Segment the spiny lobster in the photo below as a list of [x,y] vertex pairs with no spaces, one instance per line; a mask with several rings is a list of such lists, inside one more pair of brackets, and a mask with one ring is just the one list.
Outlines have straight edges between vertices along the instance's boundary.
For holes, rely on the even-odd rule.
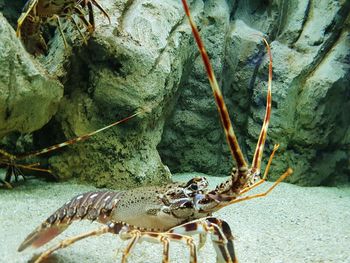
[[18,161],[34,157],[51,152],[69,145],[71,145],[77,142],[83,141],[89,138],[94,135],[128,120],[148,110],[149,109],[144,108],[125,118],[121,120],[112,123],[102,128],[92,132],[86,134],[66,141],[61,143],[57,144],[38,150],[18,155],[14,155],[4,150],[0,149],[0,166],[7,166],[6,173],[4,180],[0,179],[0,182],[8,188],[12,188],[11,182],[11,178],[14,177],[17,182],[19,176],[21,176],[25,179],[24,175],[21,170],[22,169],[44,172],[52,174],[51,170],[38,167],[40,163],[25,164],[21,164],[17,163]]
[[271,111],[272,58],[269,43],[264,39],[270,57],[267,102],[266,113],[251,167],[249,168],[240,148],[232,127],[231,121],[209,59],[195,24],[191,16],[186,0],[182,0],[185,12],[189,20],[192,31],[202,57],[220,116],[230,150],[237,166],[229,179],[212,190],[207,189],[208,185],[206,178],[200,177],[192,179],[186,183],[173,183],[160,187],[144,187],[127,191],[101,191],[84,193],[75,197],[61,207],[48,218],[24,240],[17,251],[21,251],[30,246],[37,248],[47,243],[66,229],[73,221],[82,219],[95,220],[105,225],[98,229],[64,240],[43,253],[36,259],[36,263],[40,262],[56,250],[66,247],[85,238],[110,233],[118,234],[124,240],[130,240],[122,255],[122,262],[126,262],[128,256],[138,242],[145,241],[160,242],[163,246],[162,263],[169,262],[169,241],[177,241],[186,244],[190,251],[190,262],[197,262],[197,251],[195,242],[191,236],[197,234],[201,236],[199,247],[203,245],[206,234],[210,233],[217,256],[217,262],[238,262],[234,251],[233,238],[229,225],[223,220],[213,217],[212,213],[228,205],[246,200],[265,196],[283,180],[292,173],[291,167],[264,193],[243,196],[247,192],[263,183],[266,179],[272,159],[278,147],[276,144],[270,157],[263,178],[260,177],[260,167]]
[[[45,53],[47,49],[46,43],[42,35],[41,28],[44,23],[52,21],[56,23],[62,37],[65,47],[67,48],[67,42],[63,32],[62,26],[60,21],[60,17],[69,18],[73,23],[85,42],[86,40],[73,16],[74,14],[78,15],[81,20],[84,24],[89,32],[92,33],[95,29],[95,24],[93,10],[93,5],[97,7],[107,18],[111,24],[111,21],[109,15],[98,2],[97,0],[28,0],[23,8],[22,13],[18,20],[17,30],[16,32],[18,37],[23,36],[22,39],[29,53],[36,54]],[[89,20],[85,19],[84,9],[88,8]]]

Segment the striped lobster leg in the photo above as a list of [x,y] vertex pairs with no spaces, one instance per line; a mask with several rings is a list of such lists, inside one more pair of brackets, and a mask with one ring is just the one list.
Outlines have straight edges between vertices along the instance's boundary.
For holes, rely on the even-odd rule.
[[129,116],[121,120],[112,123],[102,128],[84,135],[71,139],[61,143],[57,144],[38,150],[27,153],[16,155],[12,154],[0,149],[0,166],[2,165],[6,167],[7,171],[6,173],[5,180],[0,180],[5,186],[9,187],[10,183],[11,177],[14,176],[17,182],[18,176],[24,176],[20,169],[25,169],[35,171],[46,172],[50,174],[57,179],[52,173],[50,169],[46,169],[38,167],[41,163],[23,164],[16,163],[20,160],[26,159],[42,155],[56,150],[76,143],[87,139],[98,133],[115,126],[121,123],[125,122],[138,115],[149,110],[145,108],[140,110]]
[[[135,228],[125,223],[121,222],[113,223],[115,222],[109,222],[104,226],[100,228],[75,236],[64,240],[53,246],[47,250],[42,253],[39,257],[35,259],[34,263],[39,263],[48,258],[51,254],[60,249],[65,248],[72,245],[76,242],[84,239],[89,237],[102,235],[106,233],[118,234],[124,240],[130,240],[126,248],[124,249],[121,263],[126,263],[128,258],[132,251],[135,247],[137,243],[144,241],[155,243],[163,243],[163,256],[162,263],[169,263],[169,245],[170,241],[174,241],[181,242],[189,246],[190,250],[190,263],[197,263],[197,253],[196,246],[192,237],[187,236],[175,233],[170,233],[166,232],[164,233],[144,231]],[[67,225],[65,225],[61,232],[66,229]],[[21,247],[19,250],[23,250]]]
[[[116,224],[109,224],[107,225],[99,228],[76,236],[71,238],[66,239],[60,242],[56,245],[50,248],[44,252],[37,258],[35,259],[34,263],[39,263],[46,259],[54,252],[60,249],[65,248],[71,245],[80,240],[93,236],[98,236],[102,235],[106,233],[114,233],[115,229],[117,228]],[[118,223],[118,227],[122,227],[122,225]]]
[[92,27],[92,31],[89,30],[91,34],[95,29],[95,21],[93,11],[93,6],[97,7],[109,21],[109,24],[111,24],[111,20],[109,15],[108,14],[100,4],[95,0],[81,0],[78,2],[84,9],[87,4],[88,9],[89,19],[89,23]]
[[190,250],[190,258],[189,263],[198,263],[197,256],[197,249],[194,241],[192,237],[187,236],[184,234],[164,232],[156,232],[142,231],[137,229],[129,232],[124,233],[120,234],[122,239],[130,239],[130,240],[126,248],[124,249],[121,263],[127,263],[127,258],[135,247],[137,243],[141,242],[146,241],[154,243],[159,243],[163,244],[163,252],[162,263],[170,263],[169,252],[169,247],[170,241],[180,242],[188,246]]
[[170,233],[174,233],[184,235],[193,235],[197,234],[202,235],[209,234],[213,243],[216,252],[217,258],[217,263],[234,263],[238,262],[235,255],[233,241],[233,236],[230,228],[227,222],[223,220],[213,217],[204,218],[196,220],[182,224],[173,228],[168,231]]

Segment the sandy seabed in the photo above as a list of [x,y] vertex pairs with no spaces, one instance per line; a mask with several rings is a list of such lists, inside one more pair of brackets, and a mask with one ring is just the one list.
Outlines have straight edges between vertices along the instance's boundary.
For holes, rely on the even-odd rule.
[[[234,204],[219,211],[215,216],[225,220],[230,224],[235,238],[235,250],[240,262],[282,263],[293,262],[331,262],[350,263],[350,187],[303,187],[282,183],[267,197]],[[56,183],[49,183],[37,180],[28,180],[21,183],[11,190],[0,189],[0,262],[9,263],[19,263],[30,262],[34,255],[55,244],[59,240],[91,230],[101,225],[95,222],[83,221],[74,223],[61,235],[42,248],[36,250],[28,249],[21,253],[17,253],[17,248],[27,235],[53,212],[71,198],[79,193],[94,190],[94,187],[70,182]],[[70,247],[58,251],[47,262],[86,263],[107,262],[120,262],[121,252],[127,243],[111,233],[106,235],[83,240]],[[128,262],[161,262],[162,257],[162,245],[144,242],[137,245]],[[189,252],[187,247],[181,244],[171,243],[170,250],[171,262],[189,262]],[[215,253],[209,237],[206,244],[199,252],[199,262],[215,263]],[[202,174],[183,174],[174,176],[174,180],[185,180]],[[224,180],[224,178],[209,177],[210,184],[214,185]],[[254,192],[261,192],[272,184],[266,183]]]

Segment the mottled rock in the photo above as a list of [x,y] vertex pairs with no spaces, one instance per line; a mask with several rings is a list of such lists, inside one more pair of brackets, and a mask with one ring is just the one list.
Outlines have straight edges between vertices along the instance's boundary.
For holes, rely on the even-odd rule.
[[[202,24],[202,32],[230,111],[238,138],[249,161],[252,157],[265,112],[267,75],[267,60],[264,55],[266,52],[257,35],[266,34],[271,44],[274,62],[274,70],[272,114],[265,155],[266,162],[274,143],[280,143],[281,147],[275,158],[270,172],[271,178],[275,179],[289,167],[293,167],[295,172],[289,181],[303,185],[317,185],[349,181],[349,130],[350,118],[348,118],[350,94],[348,88],[350,75],[349,68],[350,47],[349,38],[349,23],[350,1],[297,1],[293,2],[283,1],[238,1],[223,9],[228,20],[223,27],[221,20],[210,14],[219,9],[216,5],[225,6],[226,1],[207,1],[204,8],[203,20],[210,19],[213,24]],[[216,175],[227,174],[233,164],[224,142],[223,136],[214,106],[209,103],[210,89],[203,69],[199,71],[195,65],[188,82],[178,89],[182,91],[175,109],[166,125],[160,149],[161,155],[172,171],[180,172],[193,170]],[[199,59],[194,63],[202,63]],[[211,28],[217,28],[214,33]]]
[[[156,148],[160,141],[164,123],[164,116],[173,102],[178,86],[182,79],[184,70],[196,48],[191,44],[192,36],[183,12],[181,2],[147,1],[136,1],[132,3],[128,1],[107,1],[102,4],[111,17],[112,25],[108,25],[102,15],[96,15],[96,30],[89,40],[88,45],[74,46],[72,57],[61,56],[63,48],[57,35],[50,42],[49,56],[41,59],[49,71],[65,77],[65,97],[55,118],[40,134],[44,136],[56,126],[56,134],[69,138],[95,130],[116,120],[129,116],[136,110],[146,107],[150,108],[151,112],[124,123],[82,143],[69,147],[65,152],[50,158],[49,162],[55,171],[61,178],[78,177],[83,181],[91,182],[100,187],[104,186],[122,188],[150,184],[161,184],[170,180],[170,171],[163,164]],[[69,31],[67,38],[72,39]],[[52,57],[59,58],[52,61]],[[68,66],[62,67],[62,63]]]
[[[163,160],[174,172],[195,171],[204,171],[207,173],[216,175],[225,174],[228,167],[232,164],[227,148],[223,132],[219,120],[211,89],[210,89],[201,57],[197,54],[188,78],[185,84],[180,87],[178,91],[179,98],[177,102],[175,110],[171,113],[167,120],[162,141],[158,148],[159,149]],[[191,8],[192,12],[197,12],[202,14],[201,19],[196,22],[203,25],[201,33],[212,61],[215,73],[224,71],[225,48],[226,50],[225,39],[229,23],[229,7],[225,1],[208,1],[205,6],[198,1]],[[227,156],[222,155],[223,152],[228,152]],[[221,84],[221,74],[218,74]]]
[[[50,158],[49,162],[57,175],[63,178],[77,177],[84,181],[112,188],[122,188],[148,184],[160,184],[171,179],[167,164],[172,172],[195,171],[215,175],[227,175],[234,164],[228,150],[203,65],[194,42],[180,1],[143,0],[137,1],[124,0],[118,1],[107,0],[101,3],[111,17],[112,22],[110,26],[104,16],[95,10],[97,28],[85,45],[79,35],[70,22],[63,23],[70,48],[65,49],[58,31],[48,41],[48,55],[39,57],[33,64],[41,63],[45,70],[63,82],[65,91],[54,119],[42,129],[34,133],[34,141],[43,147],[92,131],[131,114],[137,109],[148,107],[151,111],[100,134],[86,141],[69,147]],[[194,0],[189,2],[195,19],[198,24],[231,114],[235,131],[248,161],[252,158],[265,111],[267,78],[268,74],[266,52],[259,35],[265,34],[271,44],[274,62],[274,72],[272,114],[265,154],[265,162],[275,142],[281,145],[272,165],[270,176],[274,180],[290,166],[296,170],[289,182],[305,185],[330,184],[349,180],[350,118],[346,117],[349,110],[349,25],[350,1],[234,1],[214,0],[204,1]],[[38,129],[39,125],[21,132]],[[9,16],[14,16],[7,8]]]
[[30,55],[25,52],[13,29],[8,23],[1,13],[0,14],[0,76],[0,137],[14,131],[22,133],[27,133],[35,131],[45,125],[55,113],[58,107],[58,104],[63,94],[63,87],[56,79],[48,75],[40,64],[34,61]]

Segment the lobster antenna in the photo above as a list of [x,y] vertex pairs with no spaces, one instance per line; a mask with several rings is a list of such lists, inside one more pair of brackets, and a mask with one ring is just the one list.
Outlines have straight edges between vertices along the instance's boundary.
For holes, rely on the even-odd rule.
[[271,50],[269,44],[265,38],[262,38],[267,49],[268,54],[269,58],[269,65],[268,84],[267,99],[266,106],[266,110],[264,120],[259,137],[257,145],[255,151],[252,163],[252,172],[260,172],[260,171],[262,156],[265,144],[267,133],[269,123],[271,114],[271,108],[272,94],[271,90],[272,80],[272,57]]
[[149,111],[149,109],[148,108],[144,108],[127,117],[123,119],[110,124],[110,125],[104,127],[95,131],[89,133],[69,140],[62,143],[56,144],[52,146],[50,146],[46,148],[35,151],[30,152],[22,155],[18,155],[16,158],[17,160],[40,155],[44,154],[63,147],[73,144],[80,141],[83,141],[100,132],[124,122],[125,122],[134,117],[142,113]]
[[209,81],[212,89],[217,107],[220,117],[225,133],[226,137],[231,153],[237,164],[238,170],[241,173],[246,173],[248,166],[243,155],[237,139],[234,133],[232,125],[225,102],[224,102],[222,94],[218,84],[213,70],[208,56],[203,43],[199,34],[197,27],[194,22],[191,16],[189,8],[186,0],[182,0],[185,12],[188,18],[195,39],[204,63]]
[[0,149],[0,155],[2,155],[6,157],[8,159],[15,159],[16,157],[16,156],[11,154],[4,150]]
[[[103,14],[108,20],[109,22],[109,24],[111,24],[111,20],[109,15],[108,14],[104,9],[96,0],[94,0],[90,1],[94,4],[93,5],[97,7]],[[89,0],[88,5],[90,4],[91,5]]]

